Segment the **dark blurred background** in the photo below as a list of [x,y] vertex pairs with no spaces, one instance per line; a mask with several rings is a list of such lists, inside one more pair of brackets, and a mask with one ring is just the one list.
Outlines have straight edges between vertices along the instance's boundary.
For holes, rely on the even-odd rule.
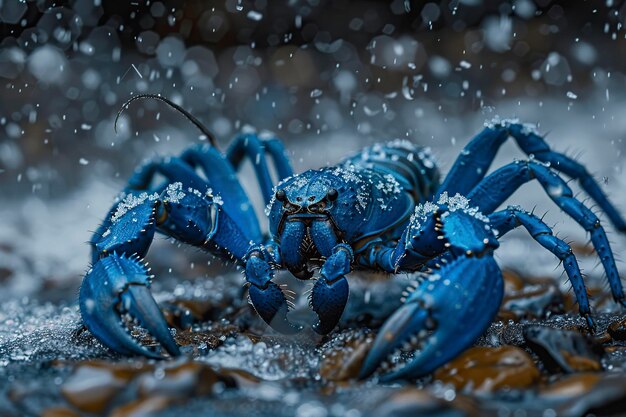
[[80,184],[86,170],[100,170],[102,175],[126,174],[155,143],[183,133],[196,135],[182,118],[155,101],[135,103],[122,117],[117,136],[111,122],[125,100],[137,93],[159,93],[172,99],[196,115],[226,143],[244,125],[275,131],[289,141],[346,130],[362,135],[382,137],[407,136],[419,140],[424,107],[434,107],[446,117],[488,109],[504,99],[522,97],[539,101],[548,95],[577,100],[598,92],[609,95],[614,86],[625,87],[626,47],[623,28],[626,12],[624,1],[568,1],[528,0],[506,1],[473,0],[422,2],[412,1],[241,0],[199,1],[131,1],[77,0],[68,2],[3,0],[0,4],[0,81],[2,89],[0,107],[0,183],[5,197],[30,191],[49,197]]

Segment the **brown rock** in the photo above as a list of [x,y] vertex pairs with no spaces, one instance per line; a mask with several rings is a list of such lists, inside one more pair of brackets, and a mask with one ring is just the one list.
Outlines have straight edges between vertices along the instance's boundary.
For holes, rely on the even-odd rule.
[[498,316],[500,320],[509,320],[518,321],[523,318],[541,318],[545,317],[550,313],[559,313],[563,312],[563,298],[562,294],[553,280],[545,278],[546,279],[524,277],[512,271],[504,271],[503,275],[505,286],[505,293],[501,307]]
[[578,372],[597,371],[601,370],[600,356],[601,352],[601,347],[594,345],[592,340],[587,336],[576,331],[570,330],[556,329],[545,326],[541,326],[536,325],[524,328],[523,333],[526,344],[541,360],[547,370],[554,373],[558,372],[573,373]]
[[170,403],[200,396],[212,395],[216,389],[234,388],[244,385],[249,386],[258,383],[258,379],[244,371],[216,369],[209,365],[197,362],[178,362],[160,363],[156,366],[144,364],[140,362],[115,364],[97,361],[90,361],[78,365],[74,372],[61,388],[62,394],[70,404],[82,412],[102,413],[116,406],[111,415],[130,416],[162,409]]
[[226,388],[233,388],[237,386],[235,379],[226,373],[218,372],[208,365],[196,362],[188,362],[158,369],[154,372],[146,373],[140,376],[138,383],[139,387],[139,394],[140,398],[161,397],[171,399],[184,399],[194,396],[209,395],[213,393],[214,387],[218,384]]
[[470,348],[460,356],[435,372],[434,377],[442,382],[452,384],[458,389],[471,389],[475,391],[490,392],[505,388],[526,388],[536,383],[540,379],[540,374],[531,357],[524,350],[511,346],[503,346],[499,348],[479,347]]
[[54,408],[49,408],[43,411],[40,415],[40,417],[82,417],[77,412],[71,409],[64,407],[52,407]]
[[176,343],[181,346],[192,346],[196,350],[198,350],[200,346],[206,346],[206,349],[214,349],[222,345],[227,337],[237,334],[239,330],[237,326],[227,325],[229,326],[213,326],[209,331],[198,331],[186,330],[177,332],[175,338]]
[[556,399],[566,397],[577,397],[589,393],[601,378],[603,375],[596,373],[581,373],[567,376],[545,387],[540,390],[540,395],[547,398]]
[[372,417],[426,416],[448,416],[452,417],[479,416],[476,404],[471,398],[452,393],[453,397],[449,399],[437,398],[427,390],[407,387],[393,392],[390,396],[385,398],[365,416]]
[[110,413],[109,417],[142,417],[151,415],[151,414],[165,409],[170,404],[170,398],[156,396],[138,400],[128,403],[116,408]]
[[610,335],[614,340],[619,341],[626,341],[626,318],[621,319],[610,324],[607,330]]
[[125,364],[114,364],[97,361],[89,361],[78,365],[71,377],[62,385],[61,392],[68,402],[81,411],[96,413],[101,413],[106,409],[110,402],[125,385],[140,372],[152,368],[139,362],[135,365]]
[[367,354],[369,351],[374,340],[373,335],[358,335],[345,341],[345,343],[331,350],[324,353],[324,357],[320,365],[320,374],[323,379],[331,381],[347,381],[352,379],[356,379]]

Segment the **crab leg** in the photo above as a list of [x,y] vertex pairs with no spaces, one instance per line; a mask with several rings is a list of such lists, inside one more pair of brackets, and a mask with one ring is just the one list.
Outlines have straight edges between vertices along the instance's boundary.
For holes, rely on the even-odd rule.
[[[180,353],[170,333],[163,315],[149,292],[151,278],[141,259],[145,256],[157,230],[182,242],[200,247],[218,256],[241,261],[250,243],[249,237],[241,231],[237,224],[222,207],[221,200],[209,193],[208,184],[204,183],[203,191],[183,186],[183,182],[176,182],[162,188],[161,194],[136,191],[131,191],[110,211],[114,214],[104,222],[109,225],[102,234],[93,240],[93,256],[96,260],[91,270],[86,275],[81,288],[79,303],[85,324],[99,340],[114,350],[126,354],[135,353],[155,358],[162,357],[138,344],[123,327],[122,316],[126,314],[135,319],[174,357]],[[183,169],[176,178],[189,182]],[[193,183],[203,183],[202,179],[195,177]],[[172,166],[162,168],[165,172]],[[173,177],[178,172],[174,169]],[[146,178],[148,187],[150,181]]]
[[459,156],[439,189],[438,195],[443,192],[467,194],[484,178],[499,149],[508,138],[512,137],[524,153],[530,157],[550,165],[553,169],[579,181],[580,185],[607,215],[615,227],[622,232],[626,232],[626,223],[623,218],[607,198],[598,184],[583,165],[568,157],[551,149],[544,139],[534,131],[534,126],[508,122],[503,122],[486,128],[472,139]]
[[[321,269],[320,276],[315,283],[310,294],[310,306],[318,316],[318,321],[313,325],[313,329],[320,334],[328,334],[337,325],[344,311],[349,295],[348,280],[344,277],[350,272],[354,257],[352,250],[349,245],[340,243],[331,248],[325,248],[322,243],[324,233],[318,229],[331,230],[324,222],[314,222],[313,236],[318,248],[327,259]],[[323,240],[327,242],[331,240]]]
[[273,188],[274,186],[266,155],[271,157],[277,172],[279,178],[285,178],[290,177],[293,173],[290,163],[285,155],[285,151],[281,142],[276,139],[265,139],[261,140],[256,134],[245,134],[237,137],[227,151],[226,156],[227,159],[235,169],[239,169],[245,156],[249,159],[253,166],[266,204],[268,204],[273,194]]
[[605,231],[596,215],[582,203],[573,197],[573,193],[565,181],[551,169],[543,164],[531,161],[519,161],[500,168],[481,181],[467,197],[474,202],[486,213],[491,213],[523,184],[535,180],[539,183],[556,205],[587,231],[591,236],[591,241],[605,270],[614,300],[626,307],[626,299],[613,254]]
[[587,321],[590,328],[593,328],[593,322],[590,314],[589,301],[586,287],[576,258],[571,248],[568,244],[554,236],[551,229],[540,219],[536,216],[517,207],[509,206],[504,210],[493,213],[489,216],[493,228],[498,231],[498,237],[502,237],[503,235],[516,228],[521,226],[525,228],[535,241],[551,252],[563,262],[564,268],[569,279],[572,284],[579,306],[580,313]]

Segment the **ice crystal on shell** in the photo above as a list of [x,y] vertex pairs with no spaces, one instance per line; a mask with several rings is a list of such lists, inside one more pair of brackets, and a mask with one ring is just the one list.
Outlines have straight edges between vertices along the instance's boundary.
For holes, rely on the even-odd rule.
[[110,220],[114,223],[118,222],[128,211],[142,204],[147,200],[154,201],[160,197],[157,193],[149,194],[147,192],[143,192],[137,196],[132,194],[126,195],[117,206],[116,210],[112,216]]
[[[458,193],[451,197],[450,197],[446,191],[439,196],[436,204],[432,202],[426,202],[422,204],[418,204],[415,208],[414,212],[410,219],[410,222],[412,233],[420,229],[423,223],[427,221],[428,217],[437,211],[443,206],[447,206],[447,210],[450,212],[461,211],[483,222],[487,223],[489,222],[489,218],[481,213],[478,207],[470,207],[470,200]],[[445,212],[442,217],[446,216]]]
[[174,182],[176,183],[169,184],[166,189],[166,194],[165,196],[166,200],[172,203],[179,203],[186,195],[184,191],[182,191],[182,182]]

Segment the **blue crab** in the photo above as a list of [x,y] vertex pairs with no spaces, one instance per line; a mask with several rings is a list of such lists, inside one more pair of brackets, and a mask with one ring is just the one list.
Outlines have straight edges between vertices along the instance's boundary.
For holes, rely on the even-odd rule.
[[[139,167],[91,240],[93,263],[81,286],[79,305],[86,326],[103,344],[122,354],[158,358],[181,355],[162,314],[149,290],[152,278],[143,261],[156,232],[200,248],[225,261],[234,261],[244,269],[250,303],[267,324],[281,333],[297,333],[301,328],[287,318],[291,305],[282,287],[273,282],[275,270],[286,269],[300,280],[314,280],[309,302],[318,319],[312,328],[322,335],[331,332],[341,317],[350,292],[346,276],[354,269],[384,271],[388,273],[419,272],[422,278],[416,288],[410,288],[400,307],[385,321],[361,369],[360,378],[367,378],[403,348],[414,353],[409,361],[391,369],[384,365],[381,379],[419,378],[449,361],[474,343],[495,318],[503,296],[503,278],[493,255],[502,236],[521,225],[535,240],[561,260],[574,290],[582,317],[594,328],[585,284],[572,249],[535,215],[515,205],[497,210],[522,184],[536,179],[556,205],[587,231],[606,272],[615,301],[624,305],[625,297],[609,242],[598,217],[576,198],[560,174],[576,179],[620,232],[626,231],[626,223],[582,165],[550,148],[531,126],[508,120],[489,125],[468,143],[443,181],[429,151],[406,140],[395,140],[366,148],[334,166],[294,174],[279,139],[247,134],[239,135],[224,154],[217,149],[213,135],[188,112],[161,96],[141,95],[128,100],[150,97],[166,102],[187,116],[203,133],[210,143],[191,147],[179,156],[152,161]],[[237,171],[246,157],[251,160],[267,209],[270,235],[264,235],[251,204],[237,178]],[[499,148],[510,137],[530,159],[512,162],[486,175]],[[138,343],[123,325],[122,316],[127,314],[139,322],[163,347],[153,351]],[[270,169],[272,163],[280,181],[274,185]]]

